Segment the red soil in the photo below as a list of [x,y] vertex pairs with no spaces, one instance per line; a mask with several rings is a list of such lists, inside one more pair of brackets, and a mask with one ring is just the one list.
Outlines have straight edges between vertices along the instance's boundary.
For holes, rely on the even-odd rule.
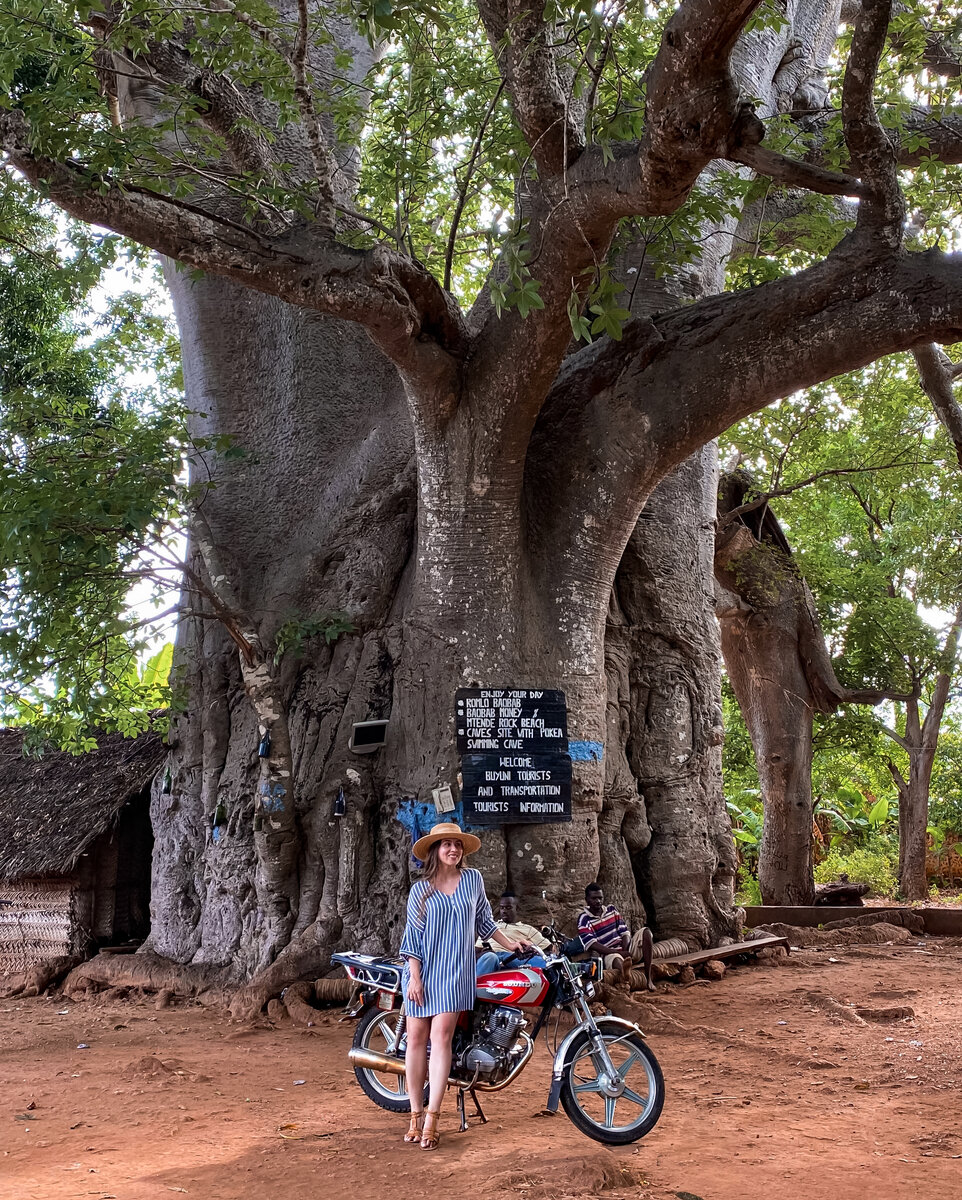
[[[957,943],[929,938],[921,944],[794,952],[787,961],[731,969],[721,982],[660,991],[639,1013],[666,1074],[667,1102],[659,1126],[635,1147],[608,1149],[585,1138],[562,1116],[541,1118],[551,1064],[542,1044],[517,1085],[484,1101],[491,1121],[458,1135],[452,1097],[444,1106],[441,1148],[431,1155],[401,1144],[406,1121],[374,1107],[357,1087],[345,1057],[353,1028],[327,1012],[314,1029],[231,1027],[221,1014],[190,1005],[157,1011],[149,1001],[35,999],[0,1001],[0,1196],[5,1200],[157,1200],[179,1194],[213,1200],[321,1200],[332,1193],[359,1200],[518,1195],[533,1200],[595,1197],[674,1200],[914,1200],[924,1195],[958,1196],[962,1174],[962,950]],[[844,1022],[820,996],[877,1009],[910,1006],[915,1018],[885,1024]]]

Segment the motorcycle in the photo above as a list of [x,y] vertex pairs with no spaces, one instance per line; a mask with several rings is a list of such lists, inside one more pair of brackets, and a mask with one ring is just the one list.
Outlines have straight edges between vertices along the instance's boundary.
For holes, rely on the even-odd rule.
[[[659,1120],[664,1101],[664,1081],[660,1067],[639,1026],[609,1014],[595,1018],[589,1006],[604,971],[599,961],[576,962],[570,957],[585,950],[580,937],[562,943],[557,930],[547,926],[545,936],[560,947],[540,969],[524,965],[525,955],[512,955],[498,970],[478,977],[474,1010],[461,1013],[454,1033],[449,1084],[457,1089],[461,1132],[467,1128],[464,1094],[470,1094],[480,1120],[486,1122],[477,1093],[500,1091],[513,1084],[531,1058],[537,1038],[546,1029],[551,1012],[568,1011],[574,1019],[574,1026],[557,1045],[557,1023],[550,1088],[545,1113],[557,1114],[559,1103],[579,1131],[604,1144],[627,1145],[645,1136]],[[346,1016],[360,1016],[349,1055],[359,1086],[373,1102],[392,1113],[410,1112],[405,1079],[406,1019],[402,990],[403,959],[346,952],[333,955],[356,985]],[[526,1010],[539,1009],[530,1033]]]

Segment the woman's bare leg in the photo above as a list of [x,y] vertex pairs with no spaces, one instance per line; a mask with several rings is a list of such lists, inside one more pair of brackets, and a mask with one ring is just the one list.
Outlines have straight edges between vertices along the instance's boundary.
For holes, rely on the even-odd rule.
[[431,1052],[429,1066],[430,1087],[428,1109],[434,1112],[439,1111],[447,1085],[451,1067],[453,1034],[459,1017],[459,1013],[441,1013],[432,1017],[430,1034]]
[[408,1016],[406,1025],[407,1037],[405,1060],[406,1083],[412,1111],[417,1112],[423,1108],[423,1091],[428,1068],[427,1045],[432,1023],[432,1018],[419,1018]]

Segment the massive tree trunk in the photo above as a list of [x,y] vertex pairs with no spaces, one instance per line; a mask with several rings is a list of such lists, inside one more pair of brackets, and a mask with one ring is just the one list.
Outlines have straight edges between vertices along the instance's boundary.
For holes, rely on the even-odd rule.
[[[870,92],[888,18],[877,2],[858,15],[843,120],[854,175],[845,177],[760,147],[765,127],[741,96],[757,96],[763,117],[790,112],[826,64],[837,34],[840,0],[789,0],[786,22],[743,31],[759,1],[683,0],[645,76],[646,124],[638,143],[613,150],[585,126],[585,88],[574,88],[565,16],[500,0],[476,6],[518,128],[530,151],[517,188],[520,229],[469,313],[412,253],[401,235],[369,245],[361,231],[391,232],[353,212],[359,174],[344,106],[327,116],[339,70],[361,81],[374,52],[325,0],[276,0],[277,25],[224,5],[201,37],[137,14],[132,28],[91,16],[123,118],[158,127],[192,180],[190,200],[158,193],[133,161],[107,175],[46,157],[71,139],[35,138],[21,109],[0,112],[0,134],[14,166],[74,216],[109,226],[207,275],[167,271],[184,339],[185,375],[197,433],[233,436],[245,456],[206,457],[216,487],[203,496],[179,651],[186,711],[174,721],[172,790],[157,789],[153,948],[185,964],[203,964],[238,982],[255,977],[245,1010],[292,976],[322,970],[335,946],[396,947],[412,836],[433,820],[429,789],[456,776],[453,698],[458,685],[560,687],[567,695],[574,768],[572,823],[488,831],[479,859],[492,889],[511,882],[535,919],[542,901],[561,920],[574,914],[583,884],[599,875],[631,916],[700,944],[731,930],[733,858],[718,780],[717,648],[709,614],[710,441],[739,418],[792,391],[921,340],[957,335],[958,266],[950,258],[905,254],[893,152],[882,148]],[[703,172],[706,198],[725,194],[725,172],[753,170],[832,195],[862,195],[857,227],[823,262],[759,288],[719,295],[737,221],[735,207],[700,230],[701,255],[656,296],[650,271],[623,334],[571,352],[571,316],[581,322],[622,219],[639,218],[645,248],[657,222],[676,215]],[[233,77],[209,71],[202,38],[231,36],[238,21],[289,83],[300,124],[250,81],[250,60]],[[353,756],[347,744],[353,721],[389,716],[387,744],[376,756]],[[237,198],[252,179],[278,183],[249,203]],[[351,45],[353,66],[335,61],[337,43]],[[354,628],[326,641],[342,612]],[[209,163],[210,133],[228,162]],[[265,731],[277,751],[256,753]],[[495,308],[514,289],[527,299]]]
[[[258,857],[249,843],[250,777],[259,732],[241,699],[230,645],[215,628],[187,627],[184,660],[218,656],[224,669],[193,682],[200,692],[189,712],[221,712],[231,724],[204,747],[204,767],[174,778],[188,788],[207,779],[205,797],[182,802],[194,814],[194,861],[203,860],[193,932],[176,916],[184,904],[165,867],[171,839],[156,861],[157,948],[186,962],[220,962],[239,980],[261,971],[252,1006],[293,974],[319,970],[337,944],[382,950],[396,946],[412,838],[434,821],[431,786],[454,779],[453,696],[462,685],[559,687],[567,694],[574,761],[575,817],[571,824],[486,830],[478,859],[492,892],[509,883],[523,896],[528,915],[572,919],[585,883],[597,878],[630,918],[698,947],[735,933],[733,845],[720,782],[719,650],[711,583],[716,476],[713,445],[697,452],[655,490],[621,557],[623,534],[584,518],[569,493],[603,486],[603,480],[564,475],[564,384],[538,424],[526,463],[523,432],[497,422],[498,411],[510,412],[509,383],[483,376],[447,427],[407,423],[400,379],[357,332],[206,281],[201,287],[172,274],[195,408],[212,415],[199,433],[234,432],[255,459],[232,467],[205,507],[232,553],[244,607],[270,629],[286,614],[344,610],[359,628],[328,647],[314,643],[288,673],[286,699],[292,737],[301,885],[292,909],[293,943],[271,933],[257,902]],[[722,288],[736,220],[706,225],[700,256],[659,282],[644,264],[645,245],[622,254],[620,271],[632,289],[632,313],[643,318]],[[391,716],[387,746],[375,757],[355,758],[345,749],[352,719]],[[739,67],[775,71],[782,53],[776,40]],[[236,816],[225,841],[207,833],[218,801]],[[554,500],[570,511],[577,536],[553,523]],[[287,347],[280,362],[263,361],[258,348]],[[392,526],[374,525],[379,506],[397,515]],[[364,396],[350,403],[344,392],[364,377]],[[334,819],[333,800],[343,788],[348,812]],[[330,422],[349,410],[355,422],[346,430]],[[637,510],[647,489],[642,482],[627,504]],[[409,462],[417,449],[417,503]]]
[[722,796],[720,750],[723,738],[721,710],[718,632],[710,583],[716,485],[715,448],[711,443],[674,472],[653,492],[627,547],[617,575],[606,645],[619,682],[618,708],[609,707],[609,762],[621,762],[619,730],[624,730],[628,771],[623,771],[630,800],[632,782],[643,794],[651,842],[638,854],[644,826],[631,805],[626,808],[624,831],[635,836],[636,844],[628,841],[639,894],[649,911],[657,937],[681,937],[693,946],[710,945],[737,932],[733,911],[735,860],[731,829]]

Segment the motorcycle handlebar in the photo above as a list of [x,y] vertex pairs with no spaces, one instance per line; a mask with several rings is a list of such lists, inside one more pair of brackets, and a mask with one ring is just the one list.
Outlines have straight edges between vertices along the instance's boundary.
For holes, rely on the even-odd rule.
[[524,962],[537,955],[537,950],[533,947],[529,946],[526,950],[514,951],[505,958],[503,965],[507,965],[514,961]]

